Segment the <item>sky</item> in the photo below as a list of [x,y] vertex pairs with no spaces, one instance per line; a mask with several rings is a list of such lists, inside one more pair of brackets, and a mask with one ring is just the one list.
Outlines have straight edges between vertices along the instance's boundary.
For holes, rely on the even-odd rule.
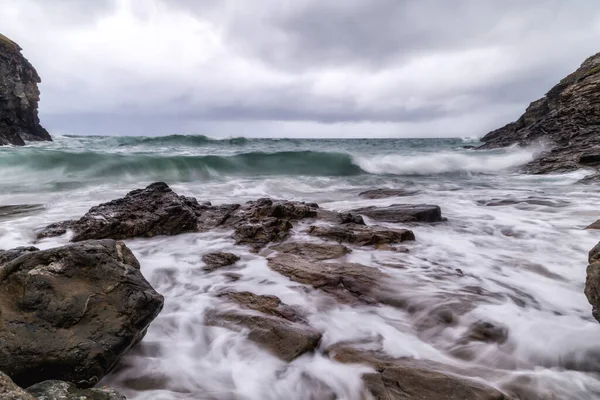
[[201,134],[218,137],[479,137],[518,118],[530,102],[542,96],[559,80],[577,68],[585,58],[600,51],[600,5],[597,0],[134,0],[0,0],[0,32],[17,42],[42,78],[40,110],[41,122],[52,134],[136,135]]

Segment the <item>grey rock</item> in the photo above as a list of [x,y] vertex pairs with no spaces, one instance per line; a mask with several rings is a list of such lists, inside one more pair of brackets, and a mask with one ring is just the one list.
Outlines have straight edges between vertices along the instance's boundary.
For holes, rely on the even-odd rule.
[[60,380],[72,382],[79,387],[91,387],[114,367],[120,357],[144,337],[148,326],[163,308],[163,297],[154,290],[141,274],[140,265],[130,250],[123,243],[108,240],[88,241],[47,250],[15,250],[22,254],[15,258],[11,255],[0,267],[0,369],[6,373],[22,388],[46,380]]
[[36,400],[33,396],[26,392],[14,383],[7,375],[0,371],[0,399],[5,400]]
[[361,214],[374,220],[382,222],[397,223],[426,222],[439,222],[443,221],[440,207],[436,205],[430,205],[420,204],[416,205],[410,204],[396,204],[386,207],[379,207],[371,206],[352,210],[353,213]]
[[378,246],[386,244],[395,244],[407,241],[415,240],[414,232],[404,229],[396,229],[384,228],[376,226],[366,226],[351,224],[338,226],[310,226],[308,230],[308,234],[327,240],[332,240],[341,243],[345,243],[354,244],[360,246]]
[[584,292],[589,302],[592,306],[592,313],[595,319],[600,322],[600,242],[589,252],[589,256],[588,258],[589,264],[586,270],[586,279]]
[[393,197],[399,197],[412,196],[418,194],[417,190],[400,189],[381,188],[373,189],[365,191],[359,193],[359,197],[370,199],[379,199]]
[[231,253],[219,252],[214,252],[203,255],[202,260],[206,265],[205,269],[211,271],[223,267],[232,265],[239,261],[240,257],[236,255]]
[[244,308],[260,312],[267,315],[282,318],[294,322],[306,322],[298,310],[283,303],[278,297],[271,295],[257,295],[253,293],[245,291],[243,292],[236,292],[230,291],[228,292],[220,293],[218,297],[226,299],[239,305]]
[[270,248],[281,253],[287,253],[297,255],[305,259],[317,261],[339,258],[351,252],[351,250],[345,246],[340,244],[302,242],[287,242]]
[[42,81],[34,68],[21,53],[21,47],[0,33],[0,145],[24,145],[26,141],[48,141],[52,140],[49,134],[40,124],[38,114],[39,91],[38,84]]
[[32,252],[39,251],[39,249],[35,247],[31,246],[20,247],[8,250],[0,250],[0,266],[21,256],[22,255]]
[[470,325],[468,330],[463,337],[462,342],[476,341],[503,344],[508,338],[508,329],[504,326],[485,321],[477,321]]
[[126,400],[125,396],[110,388],[99,388],[81,389],[70,383],[56,380],[50,380],[35,384],[27,388],[27,392],[34,396],[37,400]]
[[563,79],[540,99],[530,104],[523,115],[516,121],[485,135],[481,140],[486,143],[478,149],[490,149],[515,145],[526,146],[542,141],[552,144],[552,150],[544,152],[523,168],[525,172],[538,174],[545,173],[567,172],[583,167],[599,168],[598,155],[600,151],[600,92],[598,88],[600,84],[600,53],[585,60],[577,70]]

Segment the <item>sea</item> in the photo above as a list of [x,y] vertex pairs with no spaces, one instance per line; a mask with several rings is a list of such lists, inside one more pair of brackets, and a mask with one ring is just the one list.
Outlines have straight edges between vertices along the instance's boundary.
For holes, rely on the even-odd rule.
[[[385,271],[396,288],[418,306],[414,311],[382,305],[350,305],[327,301],[327,295],[299,284],[269,269],[265,257],[233,243],[228,230],[125,240],[140,262],[143,275],[165,299],[165,308],[150,326],[146,336],[100,384],[113,387],[132,399],[320,400],[325,399],[366,400],[360,376],[370,369],[365,365],[341,364],[319,352],[302,356],[287,364],[247,339],[247,332],[204,326],[204,316],[207,310],[232,308],[216,295],[226,289],[278,296],[284,303],[304,311],[309,324],[323,333],[321,349],[340,342],[364,343],[394,358],[409,357],[448,365],[448,370],[517,395],[519,399],[584,400],[600,398],[600,324],[594,320],[584,292],[588,251],[600,240],[600,231],[583,229],[600,217],[600,191],[597,186],[577,183],[590,171],[551,175],[524,175],[518,168],[532,160],[539,148],[472,150],[478,139],[260,139],[173,135],[160,137],[57,136],[53,142],[32,144],[22,147],[0,147],[0,248],[34,245],[42,249],[68,244],[68,236],[36,240],[36,232],[50,223],[82,216],[89,208],[156,181],[164,181],[177,193],[217,204],[240,203],[263,197],[319,203],[322,208],[340,211],[366,206],[385,206],[398,203],[440,205],[446,223],[384,226],[410,228],[417,240],[404,245],[407,253],[354,247],[347,260]],[[240,254],[242,260],[229,270],[203,271],[202,255],[218,250]],[[501,341],[464,341],[469,326],[479,320],[501,328],[507,337]],[[415,193],[402,198],[364,199],[358,193],[372,188],[401,188]],[[452,308],[458,314],[455,323],[437,323],[430,316],[442,307]],[[232,271],[240,275],[236,282],[229,278]],[[302,229],[295,229],[297,239],[303,238]]]

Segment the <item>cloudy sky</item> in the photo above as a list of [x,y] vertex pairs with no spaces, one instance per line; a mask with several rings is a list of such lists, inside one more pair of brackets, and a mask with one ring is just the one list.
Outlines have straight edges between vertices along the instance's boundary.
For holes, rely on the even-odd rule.
[[537,99],[590,55],[600,51],[600,4],[594,0],[146,0],[0,0],[0,31],[18,43],[42,76],[40,118],[51,133],[76,134],[156,134],[193,133],[213,136],[304,137],[373,137],[480,136],[518,117],[530,101]]

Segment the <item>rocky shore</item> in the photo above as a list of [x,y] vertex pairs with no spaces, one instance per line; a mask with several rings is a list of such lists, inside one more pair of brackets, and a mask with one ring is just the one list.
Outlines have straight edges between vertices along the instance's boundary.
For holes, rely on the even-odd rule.
[[0,33],[0,145],[24,145],[26,141],[48,141],[52,140],[48,132],[40,124],[38,116],[38,104],[40,96],[38,85],[41,80],[36,70],[21,53],[21,47]]
[[[486,143],[478,149],[491,149],[516,145],[520,146],[543,145],[548,149],[541,152],[536,159],[525,166],[524,172],[537,174],[569,172],[582,168],[588,168],[592,171],[600,171],[600,52],[585,60],[578,69],[563,79],[540,99],[533,102],[528,106],[525,112],[518,120],[485,135],[481,140]],[[599,178],[588,178],[588,182]]]
[[[235,243],[267,258],[267,267],[298,284],[324,294],[339,304],[388,306],[410,311],[410,302],[393,287],[385,272],[371,266],[343,261],[353,246],[396,251],[411,251],[401,245],[418,239],[408,227],[412,224],[444,223],[439,206],[395,204],[387,207],[370,207],[340,212],[321,209],[317,204],[264,198],[242,204],[214,205],[176,194],[165,183],[157,182],[118,199],[93,207],[78,220],[59,221],[39,231],[38,239],[65,234],[73,244],[47,250],[25,247],[0,252],[0,368],[3,372],[0,391],[15,399],[123,399],[122,395],[106,388],[91,388],[117,365],[120,357],[142,340],[149,325],[162,309],[164,299],[145,281],[136,257],[121,240],[217,230],[228,232]],[[203,325],[247,332],[248,339],[287,363],[306,353],[320,353],[337,362],[363,365],[375,371],[363,376],[365,388],[373,399],[510,399],[510,395],[444,365],[403,358],[394,359],[374,351],[362,349],[364,344],[347,342],[323,346],[321,332],[307,321],[302,309],[285,304],[278,296],[228,290],[218,294],[220,302],[238,307],[215,308],[206,313]],[[234,268],[240,257],[234,253],[206,253],[202,259],[207,273],[223,268]],[[481,323],[467,341],[497,340],[498,327]],[[298,240],[299,232],[315,241]],[[450,322],[454,317],[451,312],[445,318]],[[400,222],[404,227],[389,227]]]

